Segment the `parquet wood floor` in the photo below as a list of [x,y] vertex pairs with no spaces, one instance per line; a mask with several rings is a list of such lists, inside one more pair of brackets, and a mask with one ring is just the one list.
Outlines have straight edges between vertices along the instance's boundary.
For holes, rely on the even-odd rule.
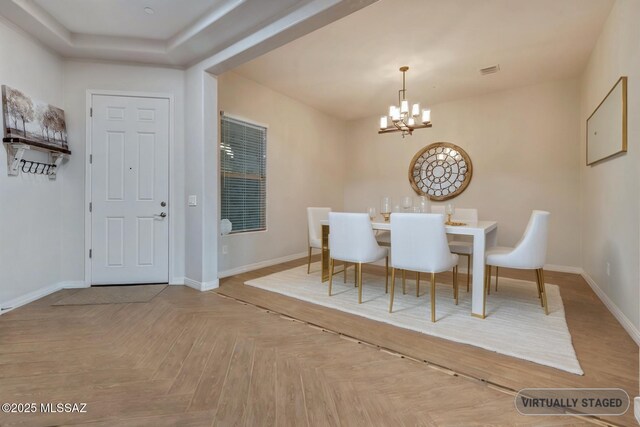
[[[407,330],[252,287],[242,285],[247,280],[306,264],[306,258],[289,262],[223,279],[218,292],[366,342],[490,384],[494,384],[504,389],[516,391],[528,387],[617,387],[625,389],[632,399],[639,394],[638,347],[627,333],[590,288],[583,278],[576,274],[545,271],[546,282],[559,285],[563,299],[568,326],[571,332],[574,346],[585,375],[579,376],[471,346],[457,343]],[[500,269],[500,276],[535,281],[534,272],[518,270]],[[636,425],[631,409],[625,416],[604,418],[614,423]],[[383,275],[384,268],[368,265],[363,267],[367,273]],[[438,275],[438,281],[451,283],[451,274]],[[461,273],[460,278],[463,284],[467,277]],[[353,268],[348,272],[352,281]]]
[[[0,402],[40,403],[87,402],[87,413],[12,414],[0,413],[1,426],[211,426],[215,425],[278,426],[366,426],[577,425],[603,421],[569,417],[537,418],[520,416],[514,409],[511,390],[523,386],[562,386],[574,384],[625,387],[633,397],[638,389],[638,348],[578,278],[549,276],[549,282],[560,284],[576,348],[586,376],[580,377],[460,344],[418,334],[403,335],[406,331],[242,285],[247,279],[302,264],[300,260],[225,279],[219,291],[202,293],[182,286],[171,286],[148,303],[85,306],[50,306],[73,290],[62,291],[0,316]],[[620,425],[633,425],[633,415],[608,419]],[[401,357],[395,351],[415,358]]]

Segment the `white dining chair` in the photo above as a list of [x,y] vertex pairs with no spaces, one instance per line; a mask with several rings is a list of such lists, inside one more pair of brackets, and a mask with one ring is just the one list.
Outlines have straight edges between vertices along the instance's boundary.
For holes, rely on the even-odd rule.
[[498,268],[502,267],[518,269],[528,269],[535,270],[539,297],[546,314],[548,313],[547,297],[544,280],[544,266],[546,258],[548,231],[550,213],[545,211],[534,210],[531,215],[529,222],[523,235],[519,242],[513,248],[509,247],[494,247],[486,251],[485,282],[485,290],[488,294],[491,283],[491,270],[494,265],[496,268],[496,291],[498,280]]
[[435,274],[441,272],[453,269],[454,293],[455,303],[458,304],[457,266],[459,256],[450,252],[444,225],[444,217],[440,214],[404,213],[392,213],[391,218],[391,251],[392,269],[391,290],[389,312],[393,311],[393,306],[395,286],[395,270],[412,271],[426,273],[431,273],[431,321],[436,322],[436,287]]
[[[473,242],[454,237],[449,239],[449,246],[452,253],[467,257],[467,293],[470,289],[471,265],[471,260],[473,253]],[[466,223],[478,223],[478,209],[462,208],[456,208],[451,220]],[[445,214],[445,206],[432,206],[432,213],[436,213]]]
[[321,220],[328,220],[328,216],[331,211],[331,208],[323,207],[307,207],[308,231],[308,269],[307,274],[310,274],[310,268],[312,252],[312,249],[317,249],[322,250],[322,233]]
[[335,260],[342,261],[346,263],[354,263],[356,268],[356,284],[358,288],[358,304],[362,303],[362,264],[375,262],[384,259],[386,263],[385,276],[385,292],[388,292],[388,249],[380,246],[376,241],[369,216],[364,213],[343,213],[329,212],[329,247],[330,253],[329,296],[331,296],[334,271]]

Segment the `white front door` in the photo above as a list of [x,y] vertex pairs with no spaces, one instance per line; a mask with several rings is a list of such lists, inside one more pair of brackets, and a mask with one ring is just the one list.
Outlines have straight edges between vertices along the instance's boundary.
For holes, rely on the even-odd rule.
[[122,96],[92,95],[91,166],[91,283],[97,284],[168,283],[169,229],[168,225],[169,165],[169,100],[160,98],[145,98]]

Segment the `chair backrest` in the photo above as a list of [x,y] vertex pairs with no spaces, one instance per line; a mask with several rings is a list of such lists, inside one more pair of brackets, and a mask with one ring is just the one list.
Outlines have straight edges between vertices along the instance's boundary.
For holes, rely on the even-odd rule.
[[439,272],[451,268],[453,256],[450,251],[444,225],[444,219],[442,214],[402,213],[392,213],[391,218],[391,259],[393,267],[408,270],[426,272]]
[[379,246],[375,238],[370,219],[368,214],[364,213],[344,213],[330,212],[329,217],[330,230],[329,233],[329,245],[331,257],[339,260],[353,262],[370,262],[379,251]]
[[320,221],[324,220],[328,220],[328,216],[331,211],[331,208],[323,207],[307,207],[308,227],[308,232],[309,242],[316,240],[320,240],[322,235],[321,232],[321,225]]
[[534,210],[531,215],[530,219],[523,235],[511,254],[512,259],[515,263],[513,268],[528,268],[532,269],[539,268],[543,268],[546,260],[547,243],[550,213],[546,211]]

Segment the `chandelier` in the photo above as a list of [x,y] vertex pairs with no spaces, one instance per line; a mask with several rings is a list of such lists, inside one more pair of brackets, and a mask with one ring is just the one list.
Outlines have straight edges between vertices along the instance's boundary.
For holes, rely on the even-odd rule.
[[432,127],[431,120],[431,113],[429,109],[420,110],[420,105],[416,103],[409,108],[410,104],[406,97],[406,73],[410,67],[404,66],[399,69],[402,73],[402,89],[398,91],[398,102],[399,106],[390,105],[388,114],[380,118],[379,134],[395,132],[401,132],[404,139],[404,135],[411,135],[415,129],[428,128]]

